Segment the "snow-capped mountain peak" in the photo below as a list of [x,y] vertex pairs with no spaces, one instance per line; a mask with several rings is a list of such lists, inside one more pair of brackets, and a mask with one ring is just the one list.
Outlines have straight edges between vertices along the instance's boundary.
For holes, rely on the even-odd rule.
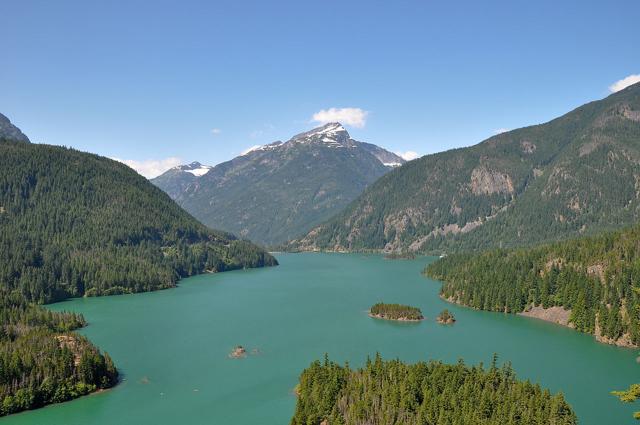
[[329,123],[321,127],[315,129],[311,131],[309,135],[318,135],[323,134],[328,135],[332,135],[339,132],[346,132],[346,130],[340,123],[337,122],[333,123]]
[[288,143],[300,143],[304,144],[315,143],[321,143],[331,147],[348,147],[353,145],[352,140],[349,134],[343,126],[339,123],[335,122],[336,123],[329,123],[322,126],[294,136]]

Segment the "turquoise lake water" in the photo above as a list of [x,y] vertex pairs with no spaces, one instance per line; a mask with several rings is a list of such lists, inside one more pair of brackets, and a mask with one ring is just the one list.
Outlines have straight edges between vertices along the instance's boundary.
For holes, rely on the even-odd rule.
[[[81,332],[112,355],[124,381],[112,390],[53,406],[0,419],[2,425],[116,425],[288,424],[296,403],[292,391],[300,373],[313,360],[322,358],[326,352],[332,359],[358,366],[378,351],[386,358],[400,358],[409,362],[434,359],[455,363],[461,357],[468,363],[490,362],[494,351],[501,361],[511,361],[519,377],[537,382],[554,391],[562,391],[579,416],[581,424],[633,424],[632,411],[640,406],[623,405],[608,393],[640,381],[640,365],[636,364],[637,351],[599,344],[590,336],[534,319],[472,310],[448,304],[437,297],[440,283],[422,277],[421,270],[432,259],[386,260],[374,254],[279,254],[280,267],[199,276],[183,280],[178,288],[154,293],[74,300],[49,306],[53,310],[69,310],[83,313],[90,324]],[[368,318],[366,310],[377,301],[408,304],[420,307],[428,320],[418,323],[397,323]],[[444,308],[450,309],[458,320],[454,326],[437,325],[434,317]],[[243,359],[231,359],[227,356],[236,344],[260,351]]]

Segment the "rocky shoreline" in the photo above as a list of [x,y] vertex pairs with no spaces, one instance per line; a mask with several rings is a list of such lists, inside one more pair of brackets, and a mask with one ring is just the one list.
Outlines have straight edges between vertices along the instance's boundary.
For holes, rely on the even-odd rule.
[[[515,313],[516,315],[526,317],[537,319],[552,323],[572,329],[576,328],[569,321],[571,310],[567,310],[560,306],[555,306],[547,308],[540,306],[531,307],[526,311]],[[592,336],[599,342],[604,344],[627,348],[638,348],[639,346],[632,343],[628,334],[624,334],[621,338],[614,340],[600,334],[599,328],[596,324],[596,332]],[[474,309],[461,303],[452,297],[447,298],[440,295],[440,298],[450,303]]]
[[386,317],[385,315],[381,314],[376,314],[368,313],[368,316],[375,319],[387,320],[391,321],[410,322],[419,322],[425,319],[424,317],[423,317],[419,319],[411,319],[406,317],[394,318]]

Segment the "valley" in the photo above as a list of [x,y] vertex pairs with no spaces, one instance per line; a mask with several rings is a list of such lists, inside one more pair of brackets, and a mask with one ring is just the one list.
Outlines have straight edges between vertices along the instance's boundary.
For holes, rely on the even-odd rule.
[[640,419],[640,66],[637,53],[639,3],[628,0],[601,2],[323,2],[148,2],[36,2],[27,0],[3,2],[0,116],[0,423],[10,425],[258,425],[575,425],[626,424]]
[[267,246],[282,245],[292,238],[300,236],[337,213],[354,199],[369,185],[386,173],[406,162],[403,158],[378,146],[354,140],[340,123],[329,123],[323,126],[296,135],[286,142],[278,141],[254,148],[231,160],[212,167],[203,165],[198,162],[176,167],[155,178],[152,182],[166,192],[187,211],[206,225],[227,231]]

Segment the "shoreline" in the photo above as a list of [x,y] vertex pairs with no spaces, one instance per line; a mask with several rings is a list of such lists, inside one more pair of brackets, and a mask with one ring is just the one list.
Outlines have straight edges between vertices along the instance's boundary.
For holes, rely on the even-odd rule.
[[378,315],[380,314],[375,315],[369,312],[368,311],[368,316],[375,319],[391,321],[408,322],[420,322],[426,319],[423,317],[419,319],[411,319],[402,317],[402,318],[395,319],[386,317],[383,315]]
[[[640,345],[636,345],[629,343],[625,335],[619,339],[614,341],[595,333],[588,333],[576,331],[574,326],[567,321],[571,311],[567,310],[560,306],[555,306],[545,309],[541,306],[537,306],[525,311],[514,313],[508,313],[504,312],[503,314],[518,316],[539,320],[564,327],[580,333],[592,336],[598,343],[622,348],[637,349]],[[495,313],[501,313],[497,311],[483,310],[468,306],[452,299],[439,294],[441,299],[452,304],[478,311],[485,311]],[[557,309],[561,309],[564,313],[557,312]],[[564,321],[564,314],[566,314],[566,324]]]

